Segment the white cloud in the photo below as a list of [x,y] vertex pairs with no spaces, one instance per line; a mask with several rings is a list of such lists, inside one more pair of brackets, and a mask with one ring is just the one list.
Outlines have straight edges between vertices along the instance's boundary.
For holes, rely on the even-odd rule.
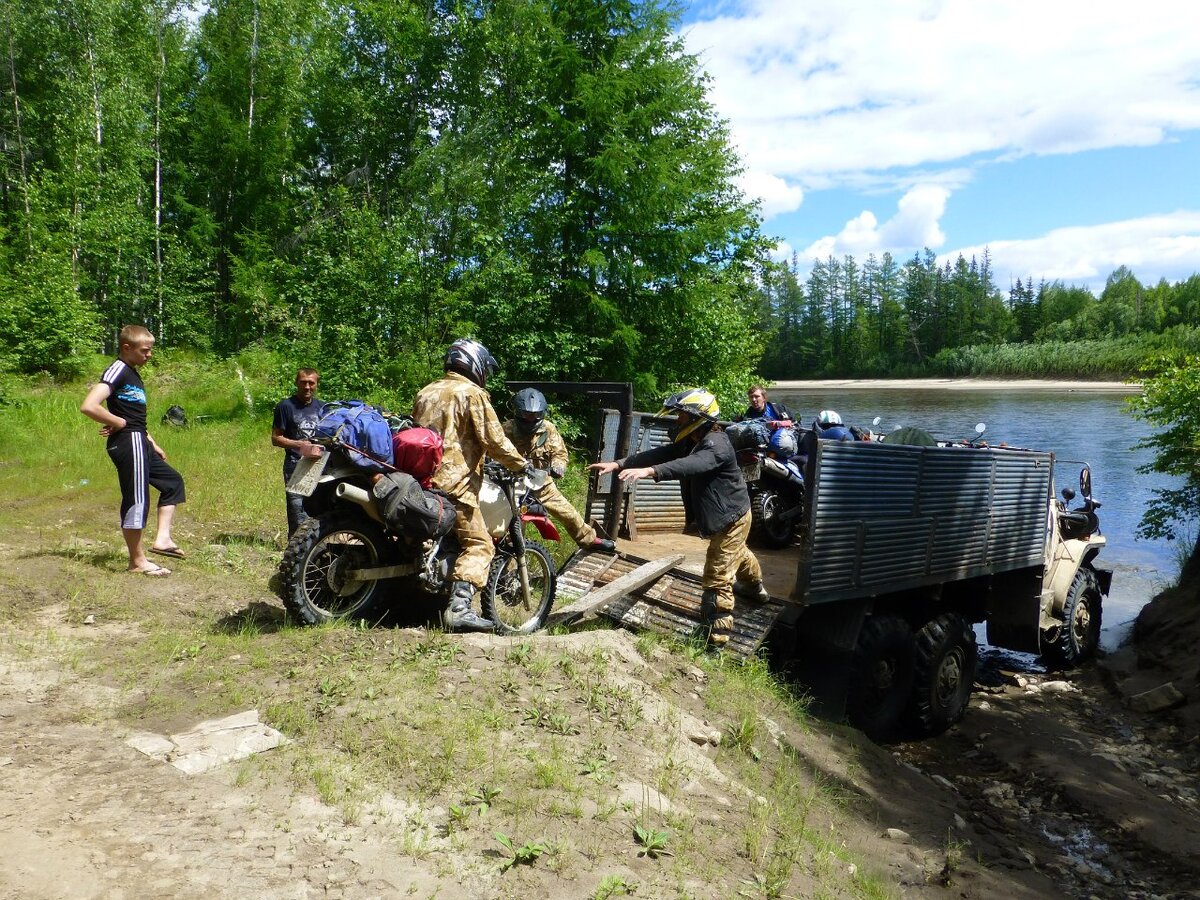
[[[1153,283],[1159,278],[1175,281],[1183,280],[1200,270],[1200,211],[1185,210],[1098,225],[1060,228],[1033,239],[994,241],[988,244],[995,281],[1003,289],[1012,281],[1032,276],[1035,284],[1042,279],[1087,285],[1095,291],[1101,290],[1108,275],[1119,266],[1126,265],[1145,283]],[[985,247],[973,246],[950,251],[939,258],[941,262],[954,261],[959,255],[981,257]]]
[[770,218],[776,215],[794,211],[800,207],[803,201],[804,193],[802,188],[783,179],[760,170],[752,170],[744,173],[739,179],[739,185],[746,196],[759,201],[764,218]]
[[777,242],[774,247],[770,252],[771,258],[777,261],[781,261],[785,262],[790,260],[794,252],[793,246],[787,241],[782,240]]
[[801,257],[806,260],[850,254],[860,258],[872,253],[880,256],[885,250],[896,254],[925,247],[938,248],[946,242],[939,223],[950,193],[946,187],[936,184],[914,186],[899,199],[896,213],[880,226],[873,211],[865,210],[848,222],[838,234],[820,238],[802,252]]
[[1200,4],[1161,0],[1061,0],[1038,4],[1008,0],[843,0],[833,3],[798,3],[793,0],[747,0],[740,12],[696,23],[685,30],[685,43],[713,76],[711,97],[721,115],[727,117],[754,184],[767,184],[772,177],[805,187],[852,186],[893,170],[1000,156],[1065,153],[1114,146],[1142,146],[1161,142],[1170,131],[1200,128]]

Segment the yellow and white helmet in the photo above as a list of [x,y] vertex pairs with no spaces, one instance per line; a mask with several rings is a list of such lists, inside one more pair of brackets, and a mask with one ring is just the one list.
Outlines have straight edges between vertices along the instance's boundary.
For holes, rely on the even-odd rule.
[[672,395],[664,401],[660,416],[668,416],[674,413],[682,412],[691,416],[691,421],[677,429],[672,429],[671,434],[673,441],[679,442],[700,429],[706,430],[719,420],[720,410],[715,396],[710,392],[702,388],[689,388]]

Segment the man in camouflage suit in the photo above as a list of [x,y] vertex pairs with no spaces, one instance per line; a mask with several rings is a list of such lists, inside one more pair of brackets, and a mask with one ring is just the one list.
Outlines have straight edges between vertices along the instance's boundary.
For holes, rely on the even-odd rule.
[[759,563],[746,546],[751,520],[748,492],[731,443],[727,435],[717,427],[719,408],[715,395],[701,388],[693,388],[668,397],[659,416],[676,415],[676,426],[669,431],[673,442],[638,453],[621,460],[593,464],[590,468],[602,474],[614,472],[626,484],[644,478],[680,480],[686,506],[701,533],[709,542],[703,571],[701,617],[713,650],[726,646],[734,626],[735,596],[759,605],[770,600]]
[[528,469],[526,461],[506,437],[484,386],[487,376],[497,370],[497,362],[480,342],[461,338],[450,346],[445,361],[445,376],[421,389],[414,402],[413,417],[421,426],[437,431],[444,441],[444,456],[431,484],[451,497],[457,510],[455,534],[462,549],[453,566],[449,603],[442,617],[446,629],[491,630],[495,624],[473,612],[474,596],[484,587],[495,550],[478,504],[485,457],[489,456],[514,472]]
[[579,547],[585,550],[615,551],[616,547],[613,541],[599,538],[591,525],[585,521],[553,482],[563,477],[569,459],[566,446],[556,426],[545,418],[547,407],[545,396],[534,388],[526,388],[515,394],[510,403],[514,417],[503,424],[505,434],[515,446],[536,469],[549,472],[553,480],[548,480],[535,496],[550,515],[561,523]]

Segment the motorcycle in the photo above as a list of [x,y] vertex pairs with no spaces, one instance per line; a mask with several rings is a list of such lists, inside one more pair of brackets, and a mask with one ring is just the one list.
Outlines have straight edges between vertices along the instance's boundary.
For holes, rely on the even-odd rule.
[[[316,459],[302,459],[286,489],[303,497],[310,518],[292,534],[280,565],[281,598],[289,612],[310,625],[350,617],[367,618],[379,603],[381,582],[397,579],[413,579],[415,588],[432,597],[448,598],[453,564],[461,550],[452,528],[455,507],[431,494],[430,506],[442,505],[450,517],[431,537],[388,521],[374,489],[381,477],[354,465],[337,439],[320,441],[324,452]],[[532,523],[544,540],[559,540],[557,528],[533,497],[549,476],[547,472],[511,473],[489,460],[479,498],[481,511],[496,551],[481,598],[483,613],[503,634],[528,634],[543,628],[555,596],[557,572],[552,555],[543,543],[525,537],[525,523]]]
[[[802,517],[805,492],[803,473],[795,453],[796,441],[783,442],[791,447],[791,452],[777,440],[764,442],[752,429],[746,428],[741,436],[735,429],[732,437],[742,444],[737,454],[750,497],[752,517],[750,539],[761,546],[776,549],[789,546],[794,540]],[[746,447],[745,441],[756,438],[755,442]]]

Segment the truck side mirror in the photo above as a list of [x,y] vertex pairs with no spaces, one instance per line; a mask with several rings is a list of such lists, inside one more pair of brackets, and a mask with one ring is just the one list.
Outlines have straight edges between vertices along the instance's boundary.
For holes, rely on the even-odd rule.
[[1092,491],[1092,482],[1090,468],[1086,466],[1081,469],[1079,480],[1080,490],[1081,495],[1086,498],[1090,498]]

